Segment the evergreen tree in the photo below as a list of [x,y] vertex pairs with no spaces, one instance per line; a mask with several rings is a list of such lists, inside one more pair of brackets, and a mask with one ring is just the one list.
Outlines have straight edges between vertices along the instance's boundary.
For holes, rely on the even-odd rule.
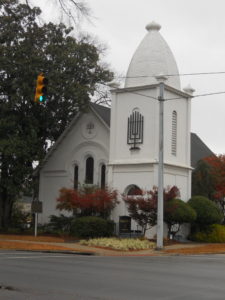
[[211,166],[204,160],[200,160],[197,164],[197,165],[195,169],[192,174],[192,196],[199,195],[201,195],[207,197],[207,198],[212,199],[214,191],[214,185],[215,179],[212,173]]
[[[0,227],[7,228],[9,224],[13,202],[32,182],[33,162],[42,160],[48,148],[49,141],[53,143],[60,135],[79,109],[85,109],[90,101],[90,96],[94,94],[96,84],[112,81],[112,75],[107,66],[102,64],[99,58],[100,50],[86,39],[79,41],[70,35],[72,28],[66,28],[64,24],[56,25],[50,23],[41,25],[36,21],[41,12],[39,8],[32,8],[25,4],[19,4],[18,0],[1,0],[0,5]],[[33,102],[37,76],[41,71],[49,79],[47,103],[42,104]]]

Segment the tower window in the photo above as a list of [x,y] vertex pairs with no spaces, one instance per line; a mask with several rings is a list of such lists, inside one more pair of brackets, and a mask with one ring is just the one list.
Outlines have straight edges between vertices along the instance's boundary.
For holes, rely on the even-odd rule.
[[138,144],[142,144],[143,142],[143,127],[144,117],[136,110],[134,110],[128,119],[127,136],[127,144],[132,146],[131,147],[130,150],[134,150],[139,149]]
[[88,157],[86,160],[86,170],[85,183],[89,184],[93,184],[94,174],[94,159],[92,157]]
[[78,181],[79,173],[79,169],[78,165],[75,165],[74,168],[74,189],[77,189],[78,187]]
[[175,111],[173,111],[172,116],[172,129],[171,146],[171,154],[175,156],[177,155],[177,112]]
[[106,166],[103,164],[101,167],[101,188],[104,189],[106,184],[106,179],[105,181],[106,177]]

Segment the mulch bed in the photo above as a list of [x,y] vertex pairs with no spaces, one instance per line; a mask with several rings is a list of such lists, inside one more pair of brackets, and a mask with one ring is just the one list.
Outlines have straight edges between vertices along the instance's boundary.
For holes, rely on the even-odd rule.
[[208,254],[225,253],[225,244],[210,244],[206,245],[192,247],[188,247],[176,249],[170,249],[164,250],[164,253],[173,254]]
[[42,242],[52,242],[59,243],[68,242],[72,242],[76,240],[75,238],[66,236],[65,237],[49,236],[37,236],[37,237],[30,235],[25,235],[7,234],[0,234],[0,240],[16,240]]
[[[65,247],[61,245],[46,244],[42,244],[39,242],[54,243],[75,242],[74,238],[63,237],[45,236],[37,236],[37,237],[25,235],[14,235],[0,234],[0,249],[9,249],[26,250],[55,251],[59,250],[64,251],[77,251],[74,249]],[[174,254],[181,255],[208,254],[225,253],[225,244],[205,244],[203,245],[199,245],[188,247],[173,249],[166,249],[160,253],[162,254]],[[177,242],[172,241],[168,241],[163,245],[168,246],[166,245],[182,244]],[[133,251],[125,251],[132,255]],[[112,250],[119,253],[121,250]],[[113,249],[105,248],[107,250],[111,250]],[[156,251],[153,255],[157,254]],[[100,248],[104,249],[103,247],[98,247]],[[31,242],[36,242],[34,243],[28,243]],[[120,252],[125,252],[124,250]]]
[[50,245],[34,243],[28,243],[21,241],[22,242],[10,241],[0,241],[0,249],[7,249],[26,250],[36,250],[49,251],[47,250],[56,251],[76,251],[73,249],[61,246],[54,245]]
[[[75,249],[68,248],[60,245],[55,245],[41,244],[38,242],[55,243],[59,243],[68,242],[74,241],[74,239],[66,237],[42,236],[36,236],[38,237],[26,235],[0,234],[0,249],[8,249],[29,250],[46,250],[46,251],[50,250],[55,251],[59,250],[64,251],[75,251]],[[30,242],[36,242],[34,243],[28,243]]]

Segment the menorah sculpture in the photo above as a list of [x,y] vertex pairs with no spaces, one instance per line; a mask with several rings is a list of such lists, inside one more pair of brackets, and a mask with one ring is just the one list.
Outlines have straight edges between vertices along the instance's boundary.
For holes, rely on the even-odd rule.
[[136,150],[141,149],[136,145],[144,143],[143,142],[143,122],[144,118],[138,111],[134,111],[130,116],[128,119],[127,141],[128,146],[129,145],[132,145],[130,149],[131,150]]

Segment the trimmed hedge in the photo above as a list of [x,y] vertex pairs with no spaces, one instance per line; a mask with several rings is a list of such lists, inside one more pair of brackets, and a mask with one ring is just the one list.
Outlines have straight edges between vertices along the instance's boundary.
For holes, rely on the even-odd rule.
[[113,221],[103,219],[103,218],[92,216],[88,216],[86,217],[82,217],[75,219],[72,223],[71,230],[71,234],[77,237],[82,238],[86,238],[105,237],[109,237],[113,235],[114,229],[114,225]]
[[195,221],[196,217],[196,213],[194,209],[189,205],[183,201],[179,199],[170,199],[165,205],[165,214],[164,219],[166,223],[170,224],[174,224],[179,223],[179,224],[186,223],[191,223]]
[[74,218],[73,216],[66,216],[62,214],[59,215],[61,216],[51,215],[50,217],[50,221],[47,226],[49,229],[55,232],[67,233],[69,234],[71,229],[71,225]]
[[209,226],[208,227],[207,229],[203,231],[199,231],[190,236],[190,239],[194,241],[200,242],[213,243],[225,243],[225,227],[224,225],[214,224]]
[[223,215],[222,213],[216,204],[207,198],[202,196],[193,196],[188,202],[189,205],[196,211],[197,215],[197,217],[194,224],[200,227],[204,227],[208,225],[217,224],[221,223],[223,219]]

